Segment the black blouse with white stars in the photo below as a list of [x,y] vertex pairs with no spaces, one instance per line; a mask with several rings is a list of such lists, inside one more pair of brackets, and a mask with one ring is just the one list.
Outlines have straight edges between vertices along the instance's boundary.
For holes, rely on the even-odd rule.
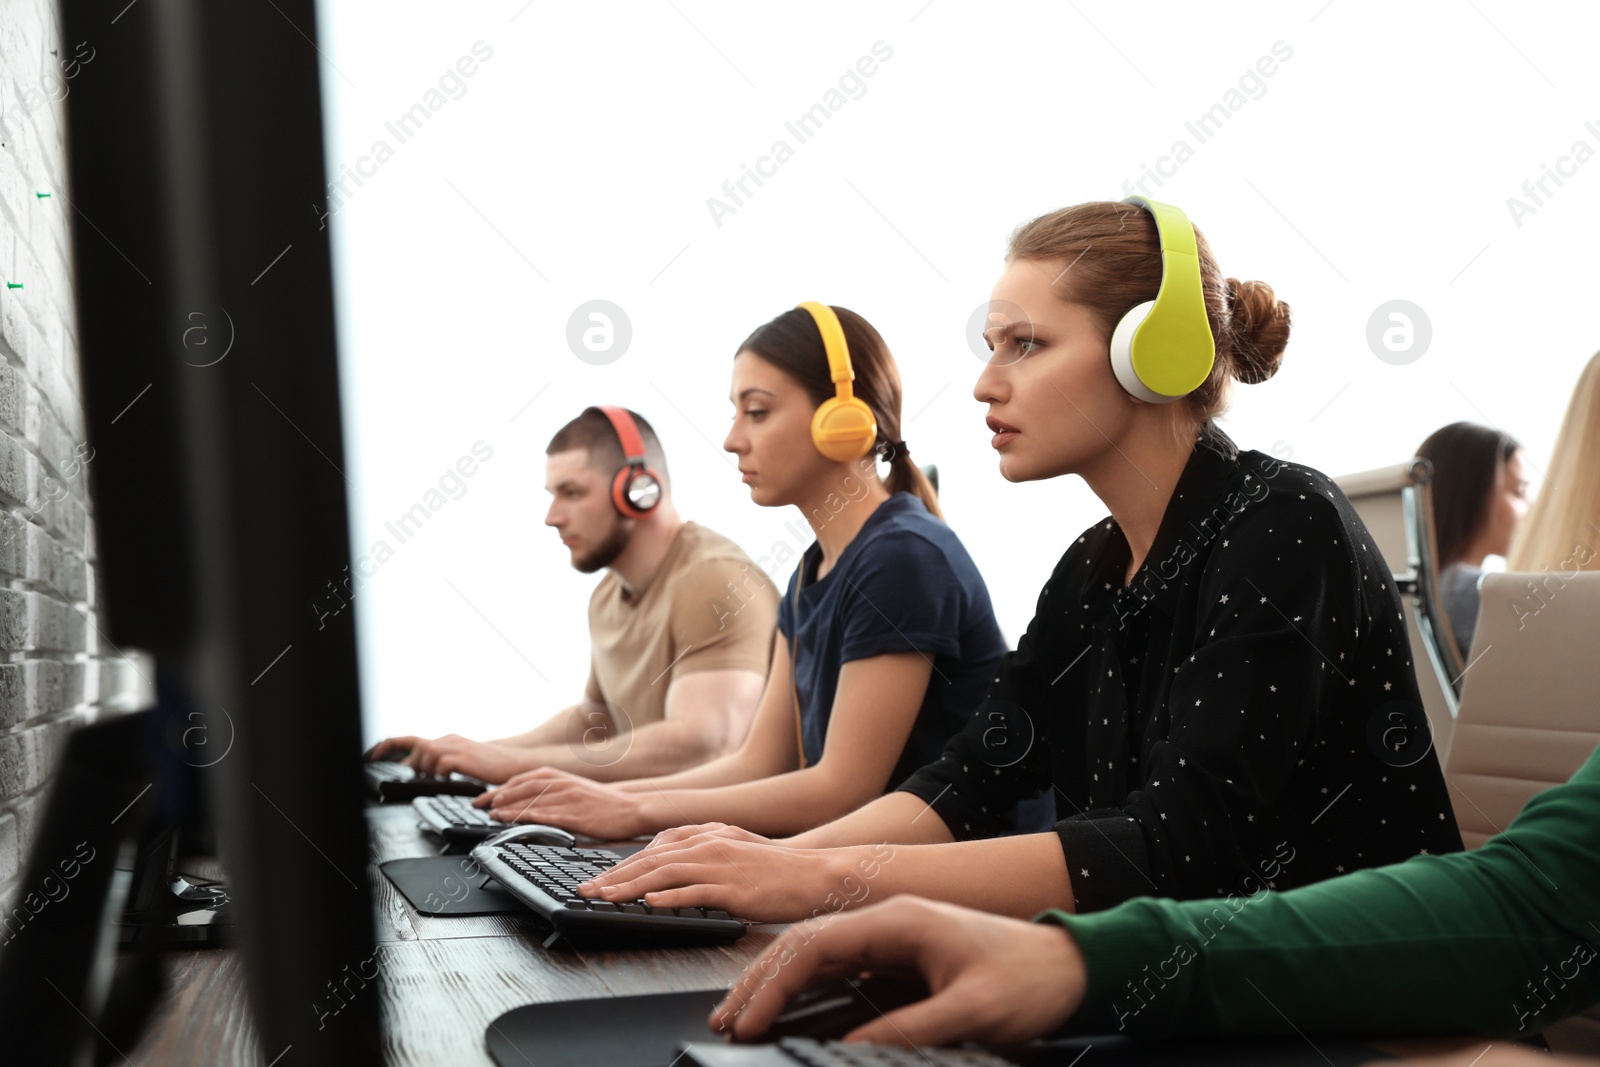
[[926,800],[958,840],[1005,834],[1016,801],[1055,789],[1059,835],[1079,912],[1100,910],[1139,895],[1187,899],[1293,888],[1348,871],[1461,849],[1460,837],[1422,710],[1398,588],[1363,523],[1331,480],[1315,470],[1237,447],[1217,426],[1206,423],[1174,491],[1147,557],[1125,586],[1131,550],[1119,526],[1109,517],[1081,535],[1056,566],[1018,648],[1003,659],[986,699],[940,757],[899,787]]

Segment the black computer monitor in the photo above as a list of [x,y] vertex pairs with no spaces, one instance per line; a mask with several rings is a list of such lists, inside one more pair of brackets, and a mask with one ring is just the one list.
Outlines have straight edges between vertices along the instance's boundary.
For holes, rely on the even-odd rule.
[[61,40],[94,42],[97,59],[74,80],[66,102],[76,295],[99,559],[99,589],[106,643],[152,653],[174,707],[192,708],[213,747],[185,764],[203,775],[235,910],[258,1040],[267,1063],[379,1063],[378,992],[332,999],[344,976],[374,956],[360,772],[360,714],[354,630],[349,625],[320,627],[312,604],[350,563],[329,247],[316,205],[326,185],[313,0],[277,0],[272,4],[214,4],[196,0],[66,0]]

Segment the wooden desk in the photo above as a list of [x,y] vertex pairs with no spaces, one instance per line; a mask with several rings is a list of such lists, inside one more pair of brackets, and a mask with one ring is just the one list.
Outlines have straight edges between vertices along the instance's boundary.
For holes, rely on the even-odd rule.
[[[369,884],[373,887],[376,937],[384,952],[383,980],[375,988],[382,999],[381,1012],[387,1063],[398,1066],[492,1065],[482,1036],[491,1021],[507,1010],[531,1003],[664,991],[686,991],[727,987],[785,927],[757,927],[730,946],[595,952],[540,948],[541,933],[529,922],[508,916],[431,918],[419,915],[378,870],[378,864],[393,859],[437,854],[437,846],[416,829],[416,815],[408,804],[367,808],[370,839]],[[171,987],[140,1046],[129,1055],[132,1063],[203,1067],[259,1067],[266,1062],[249,1021],[241,959],[234,950],[175,951],[168,958]]]
[[[378,870],[378,864],[392,859],[437,854],[437,845],[419,831],[410,805],[369,806],[369,884],[373,887],[376,936],[384,950],[383,979],[378,986],[387,1063],[401,1067],[491,1067],[483,1036],[489,1024],[503,1012],[529,1003],[658,992],[727,987],[785,927],[758,927],[731,946],[595,952],[540,948],[542,933],[527,921],[508,916],[431,918],[419,915]],[[249,1021],[241,960],[234,950],[174,952],[168,958],[171,987],[140,1046],[129,1057],[133,1063],[196,1067],[259,1067],[266,1062]],[[1436,1055],[1484,1047],[1484,1039],[1461,1037],[1368,1042],[1398,1055]],[[195,866],[197,874],[218,876]]]

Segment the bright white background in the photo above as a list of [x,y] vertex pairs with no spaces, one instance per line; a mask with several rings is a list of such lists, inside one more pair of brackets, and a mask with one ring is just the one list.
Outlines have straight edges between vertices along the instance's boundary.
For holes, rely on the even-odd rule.
[[[1573,381],[1600,339],[1595,307],[1600,158],[1584,164],[1518,225],[1506,202],[1581,141],[1600,151],[1600,87],[1592,52],[1600,17],[1590,5],[1334,0],[1245,4],[980,3],[957,0],[782,4],[655,0],[600,5],[517,0],[459,5],[333,1],[319,14],[330,179],[386,141],[393,152],[332,215],[354,550],[361,557],[382,537],[396,552],[355,595],[368,738],[409,731],[497,736],[526,728],[578,697],[588,665],[584,610],[596,577],[576,575],[544,518],[543,447],[561,424],[591,402],[621,403],[645,412],[663,436],[682,513],[766,554],[798,513],[755,508],[720,445],[730,414],[727,372],[740,339],[802,298],[849,306],[871,319],[892,346],[905,379],[905,435],[918,462],[940,465],[946,514],[984,573],[1008,640],[1023,631],[1039,588],[1070,538],[1105,512],[1077,478],[1014,487],[999,478],[971,386],[980,368],[963,331],[999,273],[1006,237],[1015,225],[1064,204],[1126,196],[1123,184],[1185,139],[1195,154],[1154,195],[1182,206],[1207,234],[1226,274],[1269,281],[1294,310],[1294,334],[1282,371],[1268,384],[1239,388],[1224,426],[1238,442],[1337,474],[1401,461],[1435,427],[1460,418],[1492,423],[1519,437],[1542,470]],[[1432,321],[1431,347],[1404,367],[1378,360],[1365,340],[1369,315],[1392,298],[1414,301]],[[620,305],[633,326],[627,352],[604,367],[578,360],[565,340],[569,315],[593,298]],[[384,530],[480,439],[494,450],[465,488],[403,545]],[[784,130],[880,40],[894,53],[807,144]],[[385,130],[481,39],[494,53],[406,144]],[[1203,145],[1185,126],[1215,104],[1280,40],[1294,52]],[[782,137],[795,154],[719,227],[705,204]]]

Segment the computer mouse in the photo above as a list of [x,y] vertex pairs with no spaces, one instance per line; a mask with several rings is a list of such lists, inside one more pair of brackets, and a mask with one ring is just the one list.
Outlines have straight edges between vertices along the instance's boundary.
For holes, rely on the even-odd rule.
[[896,973],[835,980],[812,986],[795,995],[765,1033],[752,1040],[765,1043],[789,1037],[799,1037],[820,1040],[838,1039],[860,1026],[896,1009],[930,997],[931,991],[920,975]]
[[498,832],[482,841],[482,846],[497,846],[515,843],[566,846],[570,847],[576,845],[576,838],[570,833],[559,828],[541,824],[520,824]]

